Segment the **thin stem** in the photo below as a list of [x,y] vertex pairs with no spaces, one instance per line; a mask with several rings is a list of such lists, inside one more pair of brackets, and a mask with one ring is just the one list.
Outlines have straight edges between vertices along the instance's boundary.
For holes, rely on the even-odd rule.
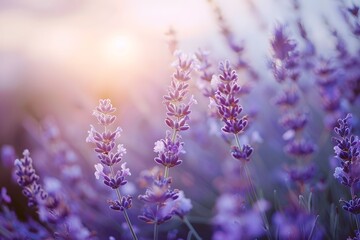
[[156,222],[154,225],[154,238],[152,239],[157,240],[158,240],[158,225]]
[[[169,167],[167,166],[165,166],[164,177],[164,178],[168,178],[169,176]],[[176,138],[176,136],[178,132],[177,130],[173,129],[173,131],[171,141],[174,142]],[[179,117],[178,120],[179,122]]]
[[183,218],[183,220],[184,222],[195,237],[197,240],[201,240],[202,239],[192,225],[189,221],[186,216]]
[[167,178],[169,175],[169,167],[167,166],[165,166],[165,169],[164,178]]
[[[250,185],[251,193],[253,196],[255,201],[259,200],[258,199],[256,191],[254,185],[250,176],[248,168],[246,163],[245,161],[244,166],[245,174],[248,181]],[[264,212],[260,211],[260,214],[262,218],[267,235],[268,239],[271,239],[271,235],[268,221],[266,216]],[[238,134],[234,134],[235,139],[237,146],[239,149],[241,148],[239,139]],[[250,198],[251,200],[251,195]]]
[[[126,209],[124,209],[123,212],[124,217],[126,221],[132,235],[132,237],[134,240],[138,240],[138,239],[133,228],[132,224],[128,215]],[[119,201],[121,202],[121,194],[119,189],[118,188],[116,189],[115,190]],[[113,176],[114,175],[114,171],[112,166],[110,166],[111,175]]]
[[240,143],[239,139],[238,134],[234,134],[236,142],[238,148],[240,149]]
[[310,234],[308,238],[308,240],[311,240],[311,238],[313,234],[317,221],[319,217],[319,215],[317,215],[312,228]]

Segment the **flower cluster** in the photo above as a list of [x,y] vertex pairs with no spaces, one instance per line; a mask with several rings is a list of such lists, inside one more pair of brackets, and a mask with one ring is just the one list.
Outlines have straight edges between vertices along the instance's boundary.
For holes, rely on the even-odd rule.
[[238,136],[245,131],[248,124],[247,116],[240,116],[243,109],[239,102],[238,94],[241,89],[237,82],[238,76],[235,70],[231,67],[229,61],[221,62],[219,68],[221,73],[218,77],[213,79],[213,81],[216,81],[217,89],[215,93],[215,97],[213,100],[215,101],[219,116],[225,125],[221,128],[223,132],[233,134],[235,137],[237,145],[232,147],[232,155],[235,159],[248,161],[251,154],[253,150],[249,145],[245,145],[241,146],[238,140]]
[[[337,158],[341,160],[341,166],[335,169],[334,177],[342,184],[350,188],[351,194],[354,199],[349,201],[350,202],[345,202],[344,209],[353,213],[357,214],[357,211],[359,211],[359,203],[358,199],[355,195],[354,190],[354,185],[360,181],[359,173],[360,175],[360,146],[359,137],[351,134],[351,127],[349,121],[351,119],[351,115],[349,114],[344,118],[338,120],[338,126],[334,128],[335,133],[339,136],[334,138],[336,145],[334,148],[335,153]],[[356,208],[355,205],[358,205]]]
[[170,189],[171,177],[166,179],[158,175],[158,178],[153,180],[152,185],[148,187],[144,195],[139,195],[139,199],[145,202],[145,206],[144,206],[142,215],[139,216],[139,218],[147,223],[154,224],[161,224],[171,219],[174,214],[172,209],[167,208],[167,203],[177,199],[178,197],[179,190],[175,189],[174,190]]
[[166,138],[155,142],[154,152],[158,155],[153,159],[156,163],[165,167],[164,176],[160,170],[149,178],[145,179],[147,189],[143,195],[139,195],[139,199],[145,203],[139,219],[150,224],[155,224],[154,237],[157,238],[157,226],[171,219],[174,215],[178,215],[180,218],[184,218],[187,213],[191,210],[192,206],[190,200],[185,198],[183,193],[176,189],[171,189],[172,178],[169,177],[169,169],[183,163],[179,155],[184,152],[183,148],[184,144],[181,140],[180,132],[190,129],[188,123],[191,105],[197,103],[193,96],[185,103],[188,94],[189,80],[191,79],[190,74],[194,67],[193,59],[182,53],[176,53],[177,57],[175,64],[176,70],[171,81],[171,83],[167,93],[164,97],[164,103],[167,109],[165,123],[172,131],[166,131]]
[[[316,149],[315,145],[308,139],[306,139],[302,133],[308,123],[308,114],[304,113],[300,108],[301,92],[299,86],[301,68],[300,53],[297,49],[297,43],[288,36],[283,25],[279,25],[274,31],[274,37],[271,42],[271,45],[273,52],[271,63],[274,77],[281,85],[282,89],[275,101],[282,111],[279,123],[285,131],[282,138],[286,141],[283,151],[295,159],[307,159]],[[303,166],[294,166],[288,171],[290,179],[295,182],[299,182],[302,186],[305,180],[310,180],[314,174],[314,167],[303,161],[299,164]],[[302,26],[301,31],[303,35],[305,30]],[[307,164],[310,166],[305,166]]]
[[119,188],[127,183],[126,177],[131,175],[129,168],[126,168],[126,162],[120,165],[120,169],[115,169],[119,164],[124,154],[126,154],[126,150],[121,143],[116,146],[116,142],[122,130],[119,126],[113,131],[108,128],[115,122],[116,118],[114,114],[116,110],[109,99],[100,99],[99,104],[93,112],[93,115],[98,119],[98,124],[104,128],[103,132],[98,132],[92,125],[86,141],[95,144],[95,151],[100,162],[94,166],[96,171],[94,173],[96,179],[102,178],[105,185],[110,188],[116,191],[117,200],[108,200],[109,208],[113,210],[123,212],[124,217],[131,232],[133,239],[137,239],[136,235],[126,210],[132,207],[132,196],[128,195],[126,196],[122,196]]
[[187,82],[191,79],[190,74],[193,69],[193,60],[184,54],[182,53],[176,53],[178,57],[175,64],[176,70],[171,81],[171,84],[166,95],[164,97],[164,102],[167,111],[166,114],[167,116],[165,120],[166,125],[172,130],[168,132],[167,130],[165,139],[156,142],[154,151],[159,155],[154,159],[156,163],[163,165],[167,169],[181,164],[182,160],[179,159],[179,155],[182,151],[183,146],[183,142],[180,141],[181,137],[180,132],[189,129],[188,123],[191,105],[197,103],[193,96],[190,99],[186,104],[185,101],[187,97],[189,83]]
[[278,233],[279,239],[317,239],[319,240],[324,238],[324,229],[317,224],[317,217],[309,212],[296,202],[292,202],[290,206],[286,207],[283,211],[276,212],[273,217],[273,223]]
[[279,25],[275,30],[274,37],[271,42],[271,46],[273,50],[273,57],[272,66],[273,74],[275,78],[278,82],[283,82],[288,78],[294,81],[298,80],[299,76],[299,53],[296,49],[296,44],[293,40],[289,39],[286,33],[283,25]]
[[[215,225],[215,231],[213,239],[219,240],[224,239],[229,239],[233,240],[238,239],[254,239],[263,235],[264,235],[265,231],[263,225],[263,221],[261,215],[263,211],[267,210],[268,206],[268,203],[261,204],[261,200],[250,209],[246,208],[244,203],[245,201],[240,195],[230,194],[222,194],[217,201],[216,206],[217,213],[213,220],[213,224]],[[259,204],[264,206],[258,209]]]
[[[113,131],[107,128],[116,121],[116,116],[112,114],[117,110],[112,105],[110,99],[101,99],[99,102],[99,106],[94,110],[93,115],[97,118],[99,125],[104,126],[104,132],[98,132],[92,125],[86,142],[95,143],[95,152],[97,152],[97,156],[101,163],[95,164],[95,168],[96,170],[94,174],[97,180],[98,179],[102,178],[105,185],[112,189],[118,191],[120,187],[127,183],[126,177],[131,175],[130,171],[126,167],[126,163],[121,164],[121,169],[115,171],[114,167],[121,161],[124,154],[126,154],[126,150],[122,144],[116,145],[116,141],[120,136],[122,129],[118,127]],[[123,211],[131,207],[132,200],[132,196],[121,196],[118,200],[109,200],[109,207],[114,210],[118,210]],[[108,170],[103,169],[106,166]]]
[[32,159],[30,156],[30,152],[26,149],[23,153],[23,158],[15,160],[15,166],[17,167],[16,172],[16,176],[17,174],[18,178],[17,182],[22,189],[23,194],[27,197],[28,201],[28,206],[39,206],[39,201],[43,201],[48,197],[46,192],[39,183],[39,177],[36,173],[32,163]]
[[47,186],[43,187],[39,182],[39,177],[36,173],[34,167],[33,169],[32,161],[29,150],[24,150],[23,154],[23,158],[15,160],[15,166],[17,167],[16,174],[18,177],[18,184],[23,188],[23,193],[28,199],[28,205],[37,207],[40,220],[44,223],[48,223],[53,224],[54,232],[50,234],[59,237],[64,237],[70,235],[75,237],[78,239],[88,239],[90,234],[89,230],[83,226],[80,219],[74,214],[72,212],[68,205],[61,196],[56,193],[56,191],[52,190],[54,182],[50,183],[49,181],[57,181],[55,180],[49,180]]

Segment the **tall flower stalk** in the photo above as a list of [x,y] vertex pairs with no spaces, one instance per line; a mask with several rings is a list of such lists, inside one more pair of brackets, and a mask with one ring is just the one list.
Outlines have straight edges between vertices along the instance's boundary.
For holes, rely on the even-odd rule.
[[40,179],[33,166],[29,150],[25,149],[23,153],[23,158],[16,159],[14,163],[17,168],[15,172],[17,176],[17,182],[22,189],[23,195],[27,197],[29,207],[36,207],[39,218],[45,225],[50,234],[54,237],[64,239],[69,237],[67,236],[72,236],[77,239],[90,239],[91,237],[90,231],[85,227],[83,225],[77,215],[72,210],[68,203],[64,199],[59,192],[56,192],[54,188],[55,184],[48,182],[47,187],[45,183],[45,189],[39,182]]
[[181,140],[181,132],[188,130],[190,127],[188,123],[191,105],[197,103],[192,95],[188,100],[188,93],[190,74],[194,67],[193,60],[183,53],[177,52],[177,60],[174,65],[176,69],[173,75],[167,94],[163,97],[167,112],[165,122],[169,128],[166,132],[165,138],[155,142],[154,151],[158,154],[153,160],[158,164],[164,166],[164,174],[159,174],[153,178],[153,182],[148,187],[144,195],[140,195],[139,199],[145,202],[143,213],[139,218],[147,223],[154,224],[154,239],[158,239],[158,226],[163,223],[169,220],[175,215],[179,216],[186,224],[197,239],[201,239],[186,217],[186,214],[191,211],[192,206],[190,200],[185,198],[183,192],[176,189],[171,189],[172,178],[170,178],[170,169],[181,164],[180,154],[184,152],[184,144]]
[[130,231],[133,239],[138,239],[135,232],[127,212],[127,209],[131,208],[132,204],[132,197],[128,195],[127,196],[123,196],[120,191],[121,186],[124,186],[127,182],[126,177],[131,175],[129,168],[126,168],[126,162],[122,163],[119,170],[119,164],[122,160],[122,157],[126,154],[126,150],[122,144],[118,144],[116,148],[116,141],[120,136],[122,129],[118,126],[114,131],[110,130],[110,126],[115,122],[116,118],[114,114],[116,110],[111,103],[110,99],[101,99],[98,106],[94,110],[93,114],[97,119],[99,125],[104,129],[101,133],[97,131],[94,126],[91,126],[88,137],[86,141],[95,144],[95,151],[100,162],[101,163],[95,164],[95,175],[96,179],[102,179],[104,184],[116,192],[117,199],[108,201],[110,208],[116,211],[121,211],[123,214]]
[[228,134],[233,134],[235,141],[235,145],[232,146],[231,153],[234,158],[245,162],[249,161],[253,150],[251,146],[246,144],[242,145],[240,144],[239,137],[245,130],[248,124],[247,116],[242,116],[240,115],[243,109],[239,102],[238,94],[241,89],[237,82],[238,78],[235,70],[231,68],[230,64],[227,60],[226,62],[220,64],[220,69],[221,73],[217,79],[215,79],[217,86],[214,99],[220,117],[224,124],[222,128],[222,131]]
[[[224,124],[221,130],[224,134],[233,135],[233,141],[228,141],[231,145],[231,153],[232,157],[240,161],[242,165],[240,169],[245,172],[245,176],[250,186],[250,192],[254,200],[254,205],[262,201],[259,200],[247,166],[253,152],[253,148],[248,144],[241,144],[239,137],[244,133],[248,125],[248,117],[242,114],[243,107],[241,106],[239,97],[242,93],[241,87],[238,84],[238,76],[236,72],[231,66],[229,62],[225,61],[220,63],[220,75],[212,77],[212,85],[216,88],[213,97],[210,97],[210,107],[216,107],[218,116]],[[250,209],[245,210],[245,202],[234,208],[235,217],[227,214],[218,207],[218,213],[214,221],[219,225],[222,230],[217,232],[216,237],[221,239],[225,236],[232,238],[240,237],[241,238],[249,238],[261,236],[265,230],[269,240],[271,237],[268,221],[265,214],[265,209],[258,211],[254,211]],[[228,227],[224,222],[220,220],[224,215],[228,218],[236,218],[237,226]],[[219,200],[219,207],[221,204],[221,199],[235,199],[242,195],[238,192],[232,192],[229,194],[224,194]],[[254,222],[251,230],[248,229],[248,225],[244,223],[243,219],[251,217]]]
[[343,204],[342,208],[350,213],[354,216],[356,223],[357,228],[356,235],[359,236],[360,227],[358,220],[358,214],[360,214],[360,197],[357,196],[356,190],[356,185],[360,180],[360,144],[359,137],[351,134],[351,126],[349,120],[353,117],[349,114],[344,118],[338,120],[338,125],[333,129],[338,136],[333,138],[336,144],[334,148],[336,158],[338,158],[341,162],[341,166],[335,168],[334,176],[339,182],[345,186],[350,189],[351,199],[348,201],[344,200],[340,200]]
[[315,146],[306,136],[305,138],[304,130],[308,122],[308,117],[306,113],[300,109],[301,91],[298,83],[300,79],[301,75],[300,57],[296,42],[288,37],[283,26],[279,25],[274,32],[274,37],[271,42],[271,46],[273,51],[272,62],[272,68],[274,77],[282,86],[282,90],[277,98],[275,102],[279,107],[281,111],[281,116],[279,122],[285,131],[282,138],[287,142],[284,148],[285,153],[287,154],[295,160],[297,165],[292,165],[288,171],[290,179],[294,182],[299,184],[301,194],[304,190],[304,184],[313,178],[315,169],[313,165],[309,160],[312,154],[315,150]]

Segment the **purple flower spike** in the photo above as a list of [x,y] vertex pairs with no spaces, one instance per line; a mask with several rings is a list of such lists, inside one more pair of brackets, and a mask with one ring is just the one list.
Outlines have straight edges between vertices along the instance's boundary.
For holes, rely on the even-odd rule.
[[337,167],[334,174],[335,178],[341,183],[351,188],[355,184],[360,181],[360,176],[359,178],[360,170],[360,161],[359,163],[360,155],[360,145],[358,136],[351,135],[351,127],[349,121],[352,115],[348,114],[344,119],[338,119],[338,126],[334,128],[335,133],[339,136],[334,138],[336,145],[334,148],[335,153],[337,158],[341,160],[341,167]]
[[7,189],[4,187],[1,188],[0,202],[4,201],[6,203],[10,204],[11,202],[11,198],[7,193]]
[[123,210],[131,208],[132,204],[132,197],[130,196],[122,196],[120,201],[118,200],[114,200],[116,201],[109,200],[108,202],[110,206],[109,207],[114,210],[119,211],[125,211]]
[[197,103],[197,102],[192,95],[187,101],[188,89],[189,86],[188,81],[191,79],[190,74],[194,67],[194,60],[181,52],[178,52],[174,54],[177,56],[177,60],[174,64],[176,71],[173,75],[170,86],[166,95],[163,97],[167,112],[166,113],[167,116],[165,120],[166,125],[171,129],[171,132],[167,131],[165,139],[162,139],[156,142],[154,150],[159,155],[153,160],[157,163],[169,168],[179,165],[183,161],[179,159],[179,155],[182,151],[183,147],[183,142],[180,142],[181,137],[180,132],[188,130],[190,127],[188,123],[191,105]]
[[[122,161],[122,157],[126,154],[126,150],[123,146],[123,144],[117,144],[117,140],[120,136],[122,129],[118,126],[113,132],[109,128],[116,118],[117,116],[113,115],[116,110],[109,99],[101,99],[98,106],[94,109],[93,115],[98,119],[98,124],[104,127],[104,132],[98,132],[92,124],[86,141],[94,144],[94,149],[100,162],[101,163],[95,164],[95,174],[96,179],[102,179],[104,184],[112,189],[116,190],[127,183],[126,177],[131,175],[129,169],[125,167],[126,162],[122,164],[120,170],[113,169]],[[116,201],[112,201],[111,208],[115,210],[119,210],[118,207],[120,203],[126,202],[123,198]],[[126,205],[130,207],[131,203]],[[108,170],[104,168],[108,166]]]
[[354,199],[347,201],[341,200],[339,201],[345,204],[342,207],[343,209],[352,213],[353,214],[360,214],[360,198],[356,197]]
[[297,157],[305,157],[312,154],[315,150],[316,148],[314,144],[303,139],[299,140],[293,140],[286,145],[285,148],[285,152],[290,155]]
[[138,218],[143,221],[149,224],[157,224],[159,225],[170,220],[173,216],[173,212],[166,208],[157,208],[159,207],[155,204],[146,204],[143,209],[142,214]]
[[170,199],[174,200],[178,198],[179,194],[179,190],[175,189],[174,190],[170,189],[171,179],[172,178],[167,178],[167,179],[160,177],[158,178],[160,179],[154,180],[152,187],[151,185],[146,191],[144,195],[139,195],[139,199],[145,202],[152,203],[160,204],[163,203],[169,199]]
[[[94,144],[94,149],[100,162],[101,163],[95,164],[95,174],[96,179],[102,179],[104,184],[116,192],[118,199],[108,201],[110,209],[123,212],[124,217],[134,240],[138,240],[126,210],[132,207],[132,196],[121,196],[120,187],[127,183],[126,177],[131,175],[130,170],[126,166],[126,162],[121,165],[119,170],[116,170],[124,154],[126,154],[126,150],[122,144],[117,144],[117,140],[120,136],[122,130],[119,126],[113,131],[109,130],[109,128],[115,121],[117,117],[113,114],[116,110],[109,99],[101,99],[98,106],[94,110],[93,114],[97,119],[99,125],[103,126],[103,132],[98,132],[92,125],[86,141]],[[116,144],[117,148],[115,148]]]
[[289,39],[285,32],[284,27],[285,26],[279,25],[275,30],[274,38],[271,42],[272,49],[274,50],[274,54],[277,59],[284,60],[289,57],[290,52],[291,52],[295,49],[296,45],[296,44],[293,40]]
[[247,145],[243,145],[241,149],[240,150],[237,146],[233,146],[231,150],[231,153],[234,158],[238,160],[245,161],[247,161],[246,162],[250,160],[250,157],[253,151],[253,148],[251,146]]
[[232,133],[236,135],[242,133],[245,129],[248,123],[246,116],[241,117],[239,116],[243,109],[239,103],[237,95],[240,91],[240,87],[237,83],[238,77],[235,70],[233,70],[228,61],[223,62],[225,63],[220,63],[220,69],[221,73],[217,79],[216,77],[211,81],[215,81],[215,84],[217,84],[217,90],[215,94],[215,101],[217,105],[218,112],[222,120],[225,124],[222,129],[224,133]]
[[32,161],[29,150],[25,149],[23,153],[24,157],[20,159],[16,159],[14,164],[17,168],[16,172],[15,172],[18,177],[18,183],[22,188],[23,195],[28,198],[28,206],[37,206],[41,200],[45,200],[47,198],[47,194],[44,190],[39,184],[39,177],[36,173],[34,167],[33,169]]

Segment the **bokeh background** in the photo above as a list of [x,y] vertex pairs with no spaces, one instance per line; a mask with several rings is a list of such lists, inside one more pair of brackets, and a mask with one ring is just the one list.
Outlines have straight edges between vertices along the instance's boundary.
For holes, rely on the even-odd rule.
[[[171,64],[174,60],[172,44],[176,39],[176,47],[186,53],[192,54],[200,49],[209,51],[214,64],[227,59],[235,63],[237,56],[228,46],[221,30],[216,9],[220,9],[224,20],[233,33],[234,41],[244,45],[243,58],[257,73],[259,79],[252,84],[252,90],[242,101],[246,113],[257,112],[256,120],[252,123],[248,134],[258,134],[262,137],[255,147],[256,154],[250,166],[255,184],[263,195],[272,198],[275,189],[284,194],[288,189],[288,182],[281,172],[282,166],[290,161],[282,149],[282,131],[278,124],[278,111],[272,101],[279,88],[269,69],[269,60],[272,54],[270,44],[275,26],[283,23],[293,39],[300,39],[296,21],[300,18],[320,58],[333,58],[336,54],[336,40],[329,29],[333,28],[342,36],[350,52],[356,54],[360,46],[359,40],[349,30],[340,10],[344,4],[334,0],[302,1],[268,0],[227,0],[223,1],[187,0],[164,1],[116,0],[101,1],[91,0],[27,0],[0,0],[0,146],[13,146],[18,157],[26,147],[32,152],[34,163],[41,178],[56,178],[62,181],[61,172],[68,172],[55,160],[64,145],[75,157],[82,174],[88,185],[79,187],[90,200],[102,190],[97,203],[105,206],[87,205],[88,215],[84,214],[83,219],[89,228],[99,233],[100,239],[120,233],[116,222],[120,217],[107,210],[106,199],[109,194],[93,177],[93,166],[97,161],[92,149],[85,141],[89,127],[95,120],[91,115],[100,98],[110,98],[117,109],[118,123],[123,130],[121,140],[127,148],[126,160],[133,174],[129,180],[134,188],[129,191],[136,195],[144,191],[136,187],[140,172],[155,165],[153,147],[155,141],[164,137],[166,127],[164,123],[165,111],[162,100],[174,70]],[[184,190],[186,195],[192,199],[194,208],[190,218],[206,240],[212,236],[211,220],[215,213],[215,202],[219,195],[225,169],[230,167],[224,164],[225,158],[230,158],[228,146],[221,138],[207,115],[208,99],[204,97],[198,89],[199,74],[194,72],[191,86],[192,92],[200,103],[194,107],[191,117],[191,129],[183,135],[186,151],[183,164],[173,174],[174,186]],[[305,109],[310,115],[308,135],[319,145],[314,158],[319,169],[316,186],[326,189],[339,184],[332,179],[333,169],[328,158],[333,155],[331,134],[324,124],[324,111],[317,105],[321,98],[316,94],[313,76],[307,75],[309,79],[303,80],[302,88],[308,91]],[[28,214],[36,218],[35,212],[24,207],[26,200],[12,178],[12,167],[4,161],[0,167],[0,187],[5,186],[14,202],[13,209],[23,221]],[[151,236],[151,228],[136,219],[142,202],[135,202],[132,216],[145,236]],[[354,123],[358,125],[359,100],[345,107],[354,114]],[[346,189],[340,189],[340,194],[329,192],[330,204],[340,205],[331,196],[346,196]],[[53,142],[45,135],[54,130],[58,139]],[[175,225],[184,231],[185,227],[178,220]],[[174,225],[166,225],[163,229],[163,237],[167,228],[172,229]],[[320,218],[327,218],[327,210],[318,210],[325,213]],[[345,230],[342,236],[349,236],[350,230]],[[245,74],[239,81],[248,81]],[[299,48],[305,48],[304,44],[299,41]],[[316,198],[320,206],[323,199]],[[171,28],[176,35],[168,34]],[[180,232],[180,236],[185,238],[186,234]]]

